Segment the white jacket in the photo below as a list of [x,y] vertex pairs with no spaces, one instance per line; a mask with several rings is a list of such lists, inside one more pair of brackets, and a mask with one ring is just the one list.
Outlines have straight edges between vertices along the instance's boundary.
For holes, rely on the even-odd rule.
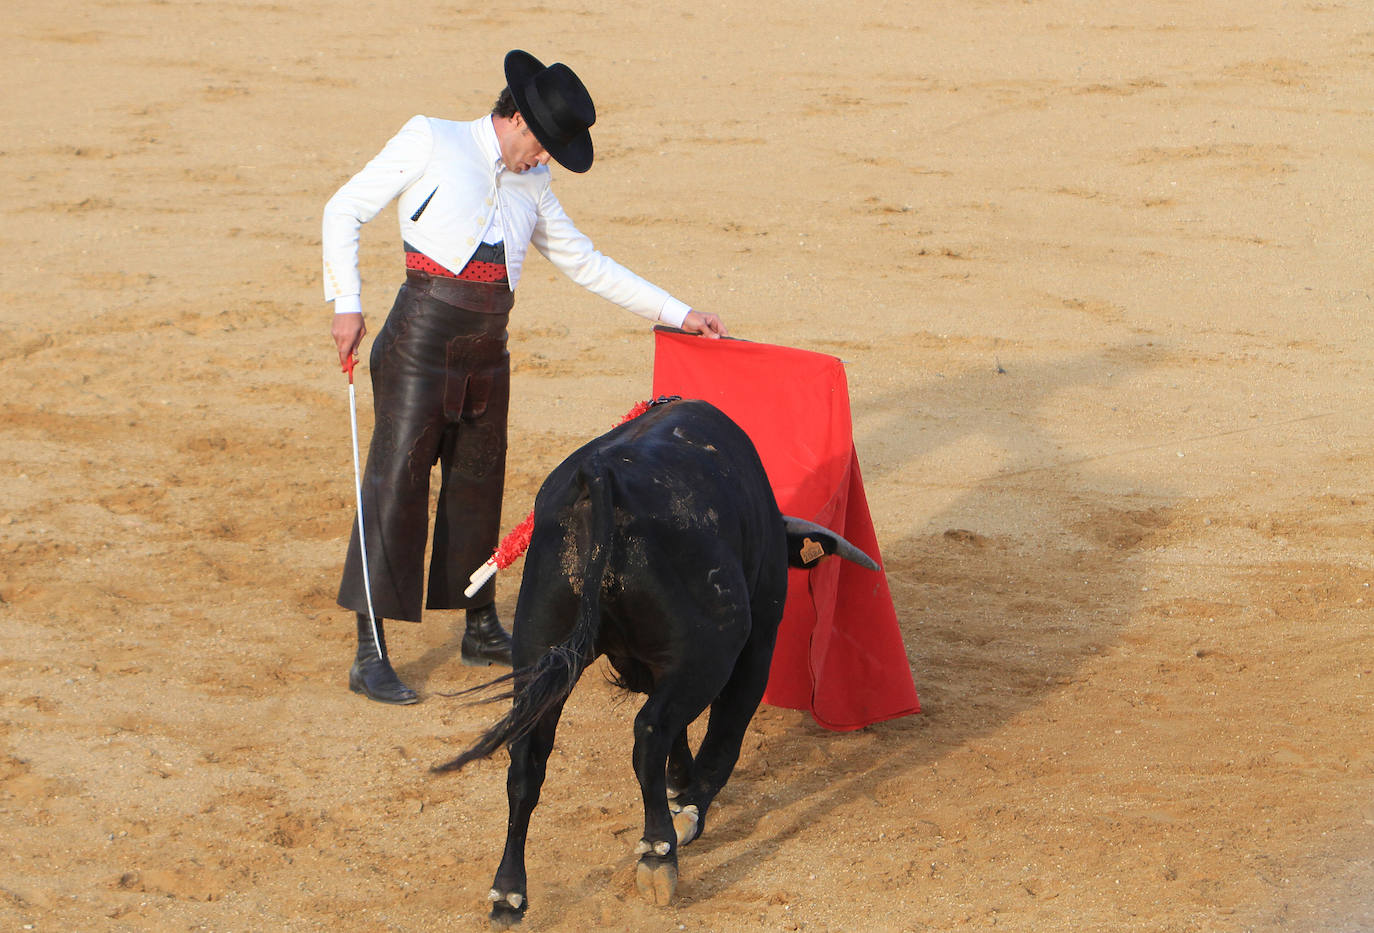
[[498,206],[503,227],[509,288],[515,290],[530,243],[576,283],[647,319],[679,327],[691,308],[594,249],[591,240],[576,228],[552,192],[549,167],[541,166],[519,173],[504,170],[481,140],[492,132],[490,115],[470,123],[415,116],[388,142],[379,154],[338,190],[325,206],[322,228],[324,299],[352,298],[335,306],[357,310],[361,288],[358,266],[359,229],[396,198],[402,240],[451,270],[461,270],[473,255]]

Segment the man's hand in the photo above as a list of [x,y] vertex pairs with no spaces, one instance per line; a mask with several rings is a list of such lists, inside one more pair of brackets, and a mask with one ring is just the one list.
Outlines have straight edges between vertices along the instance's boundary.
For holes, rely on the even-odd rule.
[[705,336],[713,339],[728,336],[725,326],[717,315],[709,313],[704,313],[693,310],[688,312],[681,325],[681,329],[689,333]]
[[363,338],[367,331],[362,312],[356,313],[334,313],[331,332],[338,349],[340,367],[346,367],[349,359],[355,356]]

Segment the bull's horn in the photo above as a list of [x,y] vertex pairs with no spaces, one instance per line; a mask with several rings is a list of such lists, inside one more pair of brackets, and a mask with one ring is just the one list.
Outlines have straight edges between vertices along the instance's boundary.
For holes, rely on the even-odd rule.
[[786,530],[793,534],[809,534],[822,535],[834,539],[836,545],[835,554],[874,571],[879,570],[879,565],[866,553],[837,533],[817,523],[791,516],[783,515]]

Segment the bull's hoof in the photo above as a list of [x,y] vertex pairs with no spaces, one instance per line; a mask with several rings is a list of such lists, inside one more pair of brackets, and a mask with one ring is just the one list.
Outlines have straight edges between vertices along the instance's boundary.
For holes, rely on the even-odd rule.
[[676,811],[673,817],[673,822],[677,835],[679,847],[687,845],[699,836],[701,827],[699,810],[696,804],[690,804]]
[[640,858],[636,872],[636,888],[642,899],[651,904],[661,907],[670,906],[675,899],[678,880],[678,867],[675,854],[667,856],[647,854]]
[[504,894],[494,888],[488,896],[493,905],[489,915],[490,928],[501,930],[509,929],[521,923],[528,903],[520,892],[508,892]]

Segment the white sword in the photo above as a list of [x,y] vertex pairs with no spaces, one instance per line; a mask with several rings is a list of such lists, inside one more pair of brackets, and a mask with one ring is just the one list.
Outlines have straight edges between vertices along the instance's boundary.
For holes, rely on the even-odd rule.
[[356,359],[350,356],[342,368],[348,375],[348,380],[355,488],[360,549],[364,587],[371,629],[379,658],[384,657],[384,654],[373,608],[365,538],[358,435],[356,395],[353,374]]

